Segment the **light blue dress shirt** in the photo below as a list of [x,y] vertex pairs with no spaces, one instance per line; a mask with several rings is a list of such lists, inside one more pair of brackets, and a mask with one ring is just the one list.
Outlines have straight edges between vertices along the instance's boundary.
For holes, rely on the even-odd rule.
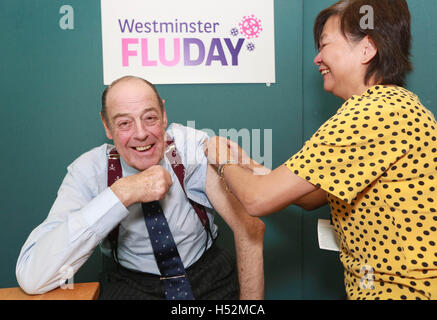
[[[66,272],[73,274],[80,268],[99,244],[103,253],[109,255],[110,249],[106,236],[120,222],[118,248],[118,256],[121,265],[130,269],[155,274],[159,274],[140,204],[134,204],[126,208],[107,185],[107,156],[113,146],[104,144],[82,155],[68,167],[68,171],[58,191],[58,195],[45,221],[34,229],[23,246],[17,262],[16,275],[20,286],[27,292],[33,294],[43,293],[58,287],[67,279]],[[205,191],[207,160],[203,151],[203,141],[209,137],[203,132],[177,124],[171,124],[166,132],[174,141],[186,170],[185,179],[185,194],[173,170],[165,157],[158,163],[170,173],[173,184],[166,196],[160,202],[184,265],[187,268],[197,261],[204,252],[207,235],[196,213],[187,199],[187,196],[196,202],[205,206],[210,221],[212,233],[215,238],[218,230],[213,221],[213,210]],[[138,173],[136,169],[130,167],[121,159],[122,170],[124,177]],[[208,248],[212,244],[212,240],[208,239]]]

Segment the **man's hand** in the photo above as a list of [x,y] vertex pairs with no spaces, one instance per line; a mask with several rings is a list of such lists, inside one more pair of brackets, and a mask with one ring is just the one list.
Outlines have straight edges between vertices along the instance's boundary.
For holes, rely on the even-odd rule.
[[161,166],[155,165],[140,173],[117,180],[110,188],[120,200],[126,208],[127,207],[134,203],[138,203],[155,201],[163,199],[169,190],[172,184],[170,173]]

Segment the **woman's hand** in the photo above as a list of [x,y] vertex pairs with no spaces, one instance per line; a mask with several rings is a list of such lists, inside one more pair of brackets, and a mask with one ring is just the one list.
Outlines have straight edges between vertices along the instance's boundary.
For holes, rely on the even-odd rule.
[[216,136],[209,139],[205,144],[205,154],[207,157],[210,164],[217,167],[221,164],[230,163],[246,164],[250,164],[252,161],[245,151],[236,143],[229,140],[223,137]]
[[236,143],[230,140],[226,140],[228,141],[228,145],[232,158],[236,160],[239,164],[244,165],[248,165],[254,162],[242,148]]
[[227,162],[227,161],[231,161],[231,155],[230,150],[228,146],[228,139],[216,136],[211,138],[205,142],[205,155],[207,156],[208,162],[212,165],[216,167]]

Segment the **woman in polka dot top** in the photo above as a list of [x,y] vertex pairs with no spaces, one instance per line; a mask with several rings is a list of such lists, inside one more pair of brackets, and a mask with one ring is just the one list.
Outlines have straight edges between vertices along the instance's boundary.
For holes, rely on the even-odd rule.
[[[338,112],[319,128],[298,153],[293,156],[282,166],[264,175],[259,174],[262,168],[252,160],[235,144],[222,138],[211,139],[208,143],[208,160],[216,164],[217,152],[222,155],[230,150],[231,160],[218,166],[219,173],[229,188],[243,204],[251,215],[263,216],[280,210],[293,203],[309,210],[329,202],[333,222],[340,245],[340,257],[345,269],[345,287],[349,299],[437,299],[437,127],[434,115],[423,106],[416,95],[402,87],[406,73],[412,69],[409,58],[411,45],[409,8],[405,0],[348,0],[339,2],[321,12],[315,21],[314,34],[319,52],[314,61],[324,79],[324,89],[345,100]],[[373,28],[360,28],[360,7],[370,5],[374,12]]]

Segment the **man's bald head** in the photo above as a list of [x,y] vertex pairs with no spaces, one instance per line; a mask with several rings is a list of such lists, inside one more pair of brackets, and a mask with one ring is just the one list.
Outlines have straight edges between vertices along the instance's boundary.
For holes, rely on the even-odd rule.
[[101,113],[103,117],[107,124],[111,123],[108,120],[107,103],[107,98],[108,94],[112,88],[116,86],[117,84],[129,81],[140,81],[151,88],[152,88],[156,95],[161,111],[162,113],[164,109],[164,105],[162,100],[156,88],[153,84],[146,80],[142,78],[134,76],[125,76],[123,77],[118,79],[114,81],[108,86],[107,86],[103,92],[102,96],[102,100]]

